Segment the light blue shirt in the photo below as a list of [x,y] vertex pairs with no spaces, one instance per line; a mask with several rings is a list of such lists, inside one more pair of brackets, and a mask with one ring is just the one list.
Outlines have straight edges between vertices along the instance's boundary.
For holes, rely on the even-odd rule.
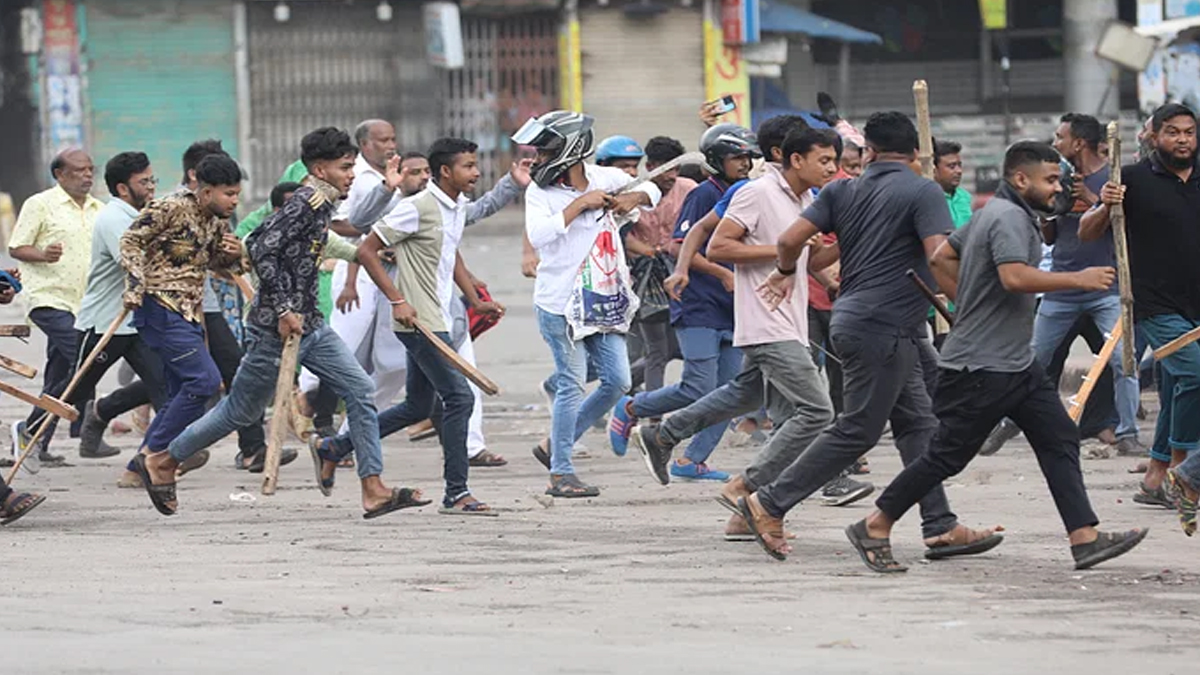
[[[99,211],[93,229],[92,250],[86,288],[77,316],[75,327],[81,331],[94,330],[99,333],[106,331],[123,307],[122,295],[125,291],[126,273],[120,263],[120,238],[138,215],[138,211],[123,200],[114,198]],[[137,333],[132,326],[130,317],[116,332],[119,336]]]

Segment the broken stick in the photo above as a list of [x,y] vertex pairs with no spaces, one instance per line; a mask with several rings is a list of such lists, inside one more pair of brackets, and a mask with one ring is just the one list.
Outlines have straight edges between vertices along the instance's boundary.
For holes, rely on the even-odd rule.
[[1200,327],[1191,330],[1179,337],[1167,343],[1153,352],[1154,360],[1161,360],[1177,352],[1187,346],[1200,339]]
[[953,316],[946,305],[940,298],[920,277],[913,269],[908,269],[906,274],[913,282],[934,308],[951,328],[954,324],[954,320]]
[[276,490],[283,443],[286,435],[292,402],[292,393],[299,353],[300,339],[299,335],[291,335],[286,340],[282,349],[273,409],[270,425],[264,468],[264,478],[261,493],[265,495],[273,495]]
[[74,422],[79,416],[78,411],[57,398],[44,394],[37,396],[28,393],[6,382],[0,381],[0,391],[48,412],[56,416]]
[[[1134,334],[1133,303],[1132,288],[1123,204],[1117,203],[1109,207],[1109,214],[1116,254],[1121,311],[1122,334],[1131,338]],[[1121,150],[1118,121],[1113,121],[1108,124],[1107,131],[1109,150],[1110,174],[1109,181],[1117,185],[1121,185]],[[1126,339],[1122,345],[1122,368],[1125,376],[1133,376],[1137,373],[1133,339]]]
[[1086,404],[1105,366],[1109,362],[1118,342],[1122,339],[1122,322],[1118,321],[1108,336],[1105,343],[1085,376],[1078,392],[1069,399],[1070,406],[1068,410],[1069,415],[1076,424],[1080,421]]
[[32,367],[4,356],[0,355],[0,367],[29,379],[36,377],[38,370]]
[[489,395],[497,395],[500,390],[498,385],[459,355],[452,346],[443,341],[418,321],[414,325],[426,339],[430,341],[441,354],[449,361],[452,366],[476,385],[480,390]]
[[28,338],[31,334],[31,328],[27,325],[0,325],[0,337],[7,337]]

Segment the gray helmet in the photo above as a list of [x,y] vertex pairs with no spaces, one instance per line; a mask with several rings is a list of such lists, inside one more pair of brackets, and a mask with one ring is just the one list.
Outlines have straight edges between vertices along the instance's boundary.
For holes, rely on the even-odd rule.
[[699,151],[704,155],[707,168],[714,174],[724,176],[723,159],[732,156],[748,155],[753,158],[762,157],[761,153],[757,145],[757,138],[755,134],[745,127],[730,123],[722,123],[709,128],[702,136],[699,146]]
[[555,183],[573,164],[581,162],[592,154],[594,137],[592,129],[594,118],[581,113],[560,110],[550,112],[526,122],[512,137],[513,143],[532,146],[540,151],[554,153],[550,158],[535,163],[531,168],[531,179],[543,188]]

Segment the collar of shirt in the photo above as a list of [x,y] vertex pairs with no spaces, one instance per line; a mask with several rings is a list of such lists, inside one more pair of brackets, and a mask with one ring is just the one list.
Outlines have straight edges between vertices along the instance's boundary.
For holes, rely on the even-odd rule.
[[354,172],[356,177],[368,174],[372,174],[382,180],[385,178],[383,173],[372,166],[367,160],[364,155],[360,153],[356,159],[354,167]]
[[114,198],[108,203],[121,210],[126,215],[132,218],[137,216],[140,211],[122,199],[118,198]]
[[99,210],[104,204],[90,194],[86,195],[84,202],[82,206],[61,187],[61,185],[56,183],[52,190],[56,199],[63,203],[68,203],[79,209],[84,211],[91,210]]
[[765,171],[764,178],[768,177],[776,182],[789,197],[794,201],[799,202],[800,200],[791,187],[779,165],[774,163],[767,163]]
[[329,183],[310,174],[303,179],[303,184],[313,188],[317,192],[313,199],[309,200],[311,205],[315,210],[326,204],[333,206],[342,196],[340,191]]
[[1027,215],[1033,228],[1041,235],[1040,222],[1040,217],[1014,189],[1006,182],[1002,182],[1000,187],[997,191],[995,197],[1001,198],[1014,204],[1021,208]]
[[456,210],[464,208],[469,200],[461,192],[456,199],[452,199],[437,185],[435,181],[430,180],[427,188],[442,205],[449,209]]
[[[1167,176],[1184,182],[1162,162],[1159,152],[1156,150],[1144,161],[1149,163],[1151,169],[1155,174]],[[1189,183],[1200,181],[1200,157],[1196,160],[1198,161],[1194,162],[1191,174],[1186,182]]]
[[909,166],[903,162],[894,160],[889,160],[885,161],[874,161],[867,165],[863,172],[863,176],[871,176],[888,174],[900,171],[910,171]]

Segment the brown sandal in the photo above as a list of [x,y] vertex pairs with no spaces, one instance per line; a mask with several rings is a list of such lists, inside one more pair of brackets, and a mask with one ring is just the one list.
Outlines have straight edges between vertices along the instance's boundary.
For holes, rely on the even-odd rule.
[[[739,498],[737,502],[740,513],[753,533],[756,540],[767,554],[779,561],[786,560],[788,547],[783,529],[782,519],[776,519],[765,512],[757,513],[753,510],[755,505],[762,509],[755,494],[748,497]],[[777,549],[766,540],[767,536],[783,542],[782,549]]]

